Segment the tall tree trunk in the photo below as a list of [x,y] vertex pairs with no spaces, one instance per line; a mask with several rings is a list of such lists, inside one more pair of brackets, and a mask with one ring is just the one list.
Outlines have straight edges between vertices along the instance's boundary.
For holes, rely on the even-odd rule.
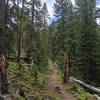
[[32,18],[31,19],[32,23],[31,21],[32,25],[32,32],[30,34],[30,44],[29,46],[31,49],[32,45],[32,39],[33,35],[32,37],[33,32],[35,32],[35,27],[34,23],[35,25],[34,19],[35,21],[35,0],[32,0],[32,10],[31,14]]
[[17,0],[17,7],[18,5],[17,10],[17,52],[18,50],[17,55],[17,62],[19,63],[20,62],[21,50],[21,30],[20,23],[21,25],[20,20],[20,14],[19,16],[20,12],[19,9],[20,11],[19,6],[19,0]]
[[6,55],[5,51],[6,53],[6,46],[5,48],[6,42],[6,33],[5,35],[6,31],[5,29],[6,23],[5,25],[6,19],[6,7],[5,0],[0,0],[0,93],[3,94],[7,94],[8,92],[8,87],[7,72],[7,67],[5,53]]
[[69,81],[69,66],[68,55],[65,54],[64,62],[64,66],[63,73],[64,74],[63,77],[63,83],[68,83]]
[[22,4],[21,15],[21,21],[20,25],[21,31],[21,38],[22,36],[21,41],[21,48],[23,48],[23,29],[22,28],[23,20],[24,8],[25,0],[22,0]]

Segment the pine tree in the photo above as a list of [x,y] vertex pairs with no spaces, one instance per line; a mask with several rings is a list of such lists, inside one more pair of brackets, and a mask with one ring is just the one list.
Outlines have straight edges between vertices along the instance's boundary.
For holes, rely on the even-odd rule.
[[55,6],[55,16],[58,17],[58,30],[59,34],[57,36],[57,40],[55,41],[59,41],[57,43],[58,47],[56,48],[61,48],[57,50],[58,54],[58,60],[62,59],[60,60],[62,61],[60,61],[60,67],[61,65],[62,67],[63,63],[61,63],[62,62],[63,62],[62,58],[63,59],[64,59],[64,65],[65,66],[61,68],[63,71],[64,77],[63,81],[65,82],[63,83],[68,83],[69,71],[69,58],[70,60],[69,55],[69,49],[71,45],[69,43],[71,39],[70,38],[72,37],[70,37],[72,33],[72,28],[71,30],[72,25],[73,11],[72,12],[73,7],[71,1],[69,0],[56,0],[56,2],[54,6]]
[[49,17],[47,6],[48,5],[44,2],[42,9],[43,22],[44,31],[48,30],[47,29],[47,21]]
[[77,2],[78,8],[79,6],[80,16],[80,23],[81,21],[80,34],[81,38],[80,39],[80,63],[82,75],[82,78],[86,81],[92,83],[90,82],[95,83],[96,79],[95,81],[96,71],[96,52],[98,37],[96,29],[97,29],[97,25],[95,19],[95,11],[94,13],[96,6],[96,1],[94,0],[83,0],[85,1],[78,0]]
[[42,57],[42,66],[44,66],[44,68],[48,68],[45,66],[48,66],[48,34],[49,36],[48,31],[48,23],[49,15],[47,7],[47,5],[44,1],[44,4],[43,4],[41,12],[42,16],[42,28],[41,32],[42,30],[41,37],[41,47],[42,53],[41,51]]

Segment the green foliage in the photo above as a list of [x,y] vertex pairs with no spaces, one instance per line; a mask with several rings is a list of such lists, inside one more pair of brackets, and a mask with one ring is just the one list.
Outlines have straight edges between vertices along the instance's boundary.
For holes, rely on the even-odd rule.
[[63,71],[63,68],[65,55],[68,55],[69,64],[72,68],[73,65],[73,62],[71,62],[77,58],[74,58],[76,52],[77,42],[76,43],[77,39],[76,24],[76,16],[74,11],[73,10],[74,8],[70,0],[63,0],[63,2],[59,1],[61,0],[56,0],[55,4],[54,5],[55,15],[58,19],[57,22],[52,23],[50,27],[50,48],[51,52],[50,55],[53,61],[56,61],[58,65],[60,70]]
[[89,93],[84,91],[83,88],[78,85],[74,83],[71,83],[70,86],[70,91],[76,96],[78,100],[89,100],[87,99],[93,96]]
[[37,80],[36,82],[35,80],[36,85],[41,88],[44,87],[45,82],[44,75],[45,74],[43,74],[39,72],[38,71]]
[[[78,58],[79,58],[77,67],[78,66],[80,66],[79,69],[81,71],[83,80],[89,83],[93,83],[94,81],[98,81],[96,82],[100,81],[95,78],[97,70],[97,66],[98,66],[97,62],[99,53],[97,49],[99,44],[100,44],[98,37],[100,38],[97,31],[97,24],[94,17],[92,16],[95,16],[94,11],[96,7],[96,0],[87,0],[83,1],[79,0],[77,2],[77,6],[79,7],[80,15],[79,14],[80,18],[80,32],[79,30],[80,36],[79,43],[80,43],[79,47],[79,51],[78,55],[79,54]],[[97,54],[98,52],[98,56]]]
[[[59,100],[61,99],[57,96],[55,96],[55,94],[49,91],[44,89],[45,83],[45,74],[48,74],[46,73],[42,73],[38,71],[37,70],[37,75],[36,80],[34,76],[32,73],[32,71],[33,71],[34,74],[35,71],[34,72],[32,69],[31,71],[31,67],[24,64],[23,62],[22,66],[21,64],[22,68],[20,71],[20,76],[18,76],[19,71],[17,67],[18,67],[15,62],[9,62],[9,67],[8,71],[9,69],[9,74],[11,78],[9,81],[10,86],[14,87],[12,88],[18,87],[20,86],[23,90],[24,91],[29,95],[30,95],[36,100],[45,100],[49,99],[54,100]],[[23,100],[23,96],[22,98],[19,94],[17,98],[19,100]],[[57,73],[57,79],[61,79],[60,75],[61,74]]]
[[[16,85],[20,85],[22,87],[26,90],[30,92],[30,91],[34,91],[33,87],[34,89],[35,85],[37,88],[43,88],[45,83],[45,81],[44,74],[38,71],[39,70],[33,70],[36,68],[32,68],[31,70],[31,67],[27,65],[23,64],[21,66],[20,72],[19,74],[19,69],[17,65],[14,63],[10,62],[9,71],[9,73],[11,77],[16,77],[14,79],[12,78],[9,82]],[[33,85],[34,83],[34,87]],[[26,74],[27,73],[29,74]]]
[[62,79],[60,72],[57,72],[56,77],[57,80],[59,81],[63,80]]
[[[48,69],[48,60],[49,56],[53,61],[54,62],[56,62],[61,73],[63,71],[64,59],[65,55],[69,56],[68,57],[70,71],[70,75],[74,76],[75,77],[83,79],[85,81],[94,85],[100,83],[100,77],[98,77],[100,73],[100,39],[98,24],[96,22],[96,16],[95,12],[97,8],[96,7],[96,0],[75,0],[76,2],[76,7],[74,7],[71,1],[72,0],[55,0],[54,8],[55,14],[57,21],[48,26],[48,22],[47,21],[49,18],[48,11],[46,3],[45,2],[42,6],[41,1],[42,0],[16,0],[7,0],[8,4],[7,11],[5,11],[7,14],[7,24],[3,26],[7,26],[6,30],[4,30],[6,34],[6,53],[8,57],[15,56],[18,48],[18,42],[20,37],[21,44],[19,44],[22,51],[21,52],[21,56],[33,57],[33,65],[25,65],[25,63],[21,62],[18,64],[15,63],[15,60],[11,59],[10,65],[8,69],[9,75],[9,76],[13,77],[15,77],[10,80],[9,81],[10,84],[19,85],[25,89],[26,91],[30,92],[30,91],[35,95],[34,91],[39,89],[39,88],[43,88],[44,84],[45,84],[44,73],[47,73]],[[84,93],[83,89],[82,89],[78,86],[74,85],[71,89],[76,92],[76,96],[81,100],[86,100],[89,95],[88,93]],[[56,76],[57,80],[61,80],[61,76],[59,72],[58,72]],[[36,97],[37,100],[41,100],[45,97],[39,96],[41,97]],[[0,32],[2,33],[4,28],[0,28]],[[37,91],[37,95],[36,96],[40,95]],[[20,4],[22,4],[22,8],[21,9]],[[48,33],[48,29],[49,27],[49,31]],[[46,94],[49,95],[49,93]]]
[[14,55],[15,53],[14,49],[15,45],[15,41],[16,43],[15,38],[15,32],[13,30],[9,29],[7,30],[7,34],[6,39],[7,37],[6,42],[6,49],[7,47],[6,52],[8,57],[9,56],[12,54]]
[[22,96],[18,95],[16,98],[16,100],[25,100]]
[[53,61],[56,62],[60,70],[63,71],[64,59],[65,54],[68,55],[69,66],[70,70],[70,75],[71,75],[78,78],[78,79],[82,79],[82,80],[87,82],[88,83],[96,85],[94,84],[96,83],[97,85],[100,81],[100,77],[96,78],[95,76],[100,74],[98,74],[100,70],[97,69],[99,69],[100,61],[100,47],[99,49],[100,41],[100,35],[99,35],[97,30],[98,28],[98,26],[95,19],[96,0],[86,0],[84,1],[80,0],[76,0],[76,3],[77,7],[74,7],[71,2],[70,0],[63,0],[63,2],[60,1],[62,0],[56,0],[55,4],[54,5],[55,15],[58,19],[57,21],[52,23],[49,28],[50,33],[49,37],[50,41],[49,39],[50,46],[49,44],[50,52],[50,56]]

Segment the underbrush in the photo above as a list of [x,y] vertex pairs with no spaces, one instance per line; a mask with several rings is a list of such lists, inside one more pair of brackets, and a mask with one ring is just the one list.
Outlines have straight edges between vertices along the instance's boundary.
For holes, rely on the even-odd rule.
[[[40,95],[41,94],[40,91],[45,85],[45,79],[44,74],[39,72],[39,70],[36,75],[37,76],[32,76],[35,74],[31,74],[36,72],[31,72],[34,70],[31,70],[31,67],[27,65],[23,64],[24,65],[18,65],[14,62],[9,62],[8,75],[9,73],[8,77],[9,75],[9,84],[10,90],[12,93],[13,94],[17,92],[18,91],[24,92],[24,94],[28,96],[29,95],[33,96],[34,98],[36,95]],[[17,99],[19,100],[23,100],[21,97],[22,96],[19,96],[17,97],[22,99]],[[37,98],[36,100],[38,100]]]
[[[34,68],[32,69],[30,65],[23,64],[19,65],[16,64],[16,62],[9,62],[8,74],[9,78],[9,82],[10,94],[17,94],[16,99],[17,100],[60,100],[59,98],[54,95],[54,94],[49,91],[45,89],[45,83],[46,85],[45,81],[47,80],[45,76],[46,76],[46,73],[43,73],[39,71],[34,69]],[[47,70],[47,72],[51,72],[49,71]],[[59,75],[58,76],[59,78]],[[30,99],[27,99],[28,98]]]
[[[81,86],[75,83],[71,82],[69,87],[70,87],[70,92],[75,95],[75,97],[77,97],[78,100],[96,100],[96,99],[92,99],[94,97],[93,95],[89,93],[84,91],[84,89]],[[90,99],[91,98],[91,99]]]
[[57,71],[56,76],[57,81],[61,81],[62,79],[60,72],[58,72]]

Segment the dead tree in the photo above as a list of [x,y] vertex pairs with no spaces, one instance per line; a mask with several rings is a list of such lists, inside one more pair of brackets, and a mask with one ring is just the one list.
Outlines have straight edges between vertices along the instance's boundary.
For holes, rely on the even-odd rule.
[[8,92],[8,88],[7,73],[7,69],[6,56],[5,58],[6,52],[6,46],[5,48],[6,42],[6,29],[5,31],[6,27],[6,13],[5,15],[6,11],[6,4],[5,0],[0,0],[0,93],[3,94],[7,94]]

